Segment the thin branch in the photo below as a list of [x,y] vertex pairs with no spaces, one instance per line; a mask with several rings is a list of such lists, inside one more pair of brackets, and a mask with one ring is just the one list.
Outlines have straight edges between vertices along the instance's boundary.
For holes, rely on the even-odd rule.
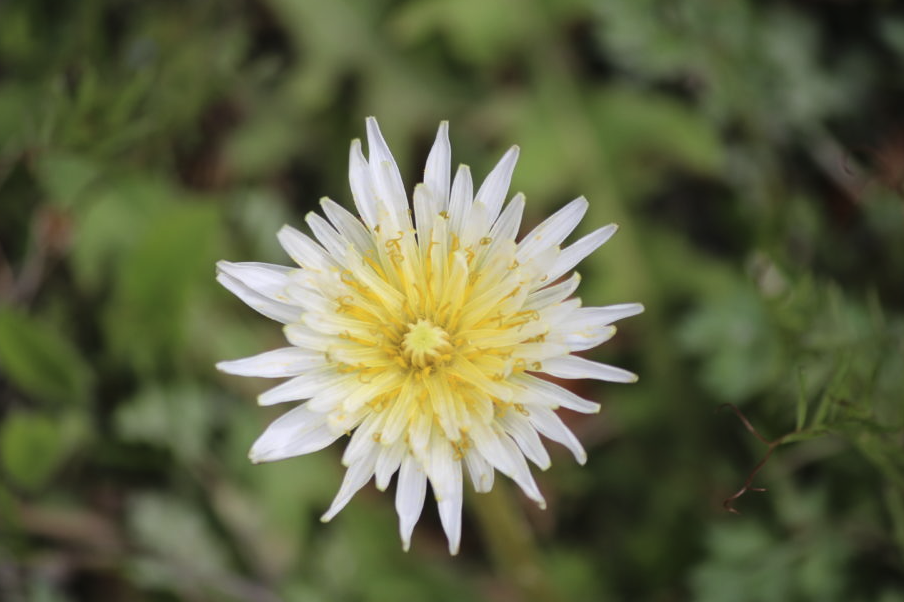
[[736,514],[741,514],[733,505],[735,501],[749,491],[758,492],[765,492],[767,489],[763,487],[753,487],[751,486],[756,475],[766,464],[777,447],[783,443],[786,437],[786,435],[771,441],[764,437],[757,431],[738,407],[732,404],[722,404],[718,409],[730,408],[740,420],[747,430],[752,434],[760,441],[768,446],[767,452],[757,465],[749,473],[743,485],[739,490],[729,497],[723,500],[723,507],[729,512]]

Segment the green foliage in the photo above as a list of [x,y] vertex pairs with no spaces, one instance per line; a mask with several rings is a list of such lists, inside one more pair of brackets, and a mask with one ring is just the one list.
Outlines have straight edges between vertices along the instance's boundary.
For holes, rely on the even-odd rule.
[[[32,601],[525,600],[577,600],[901,601],[904,575],[904,279],[901,123],[904,20],[885,3],[639,1],[277,0],[226,2],[0,1],[0,598]],[[522,149],[512,188],[528,195],[523,232],[579,193],[592,202],[578,235],[613,221],[620,234],[580,266],[585,306],[640,300],[648,309],[595,354],[642,375],[631,388],[574,383],[579,394],[605,402],[602,416],[562,415],[588,449],[588,466],[578,467],[552,443],[553,470],[536,475],[550,506],[544,513],[510,503],[511,520],[525,516],[539,544],[500,560],[481,527],[479,494],[465,510],[463,554],[451,560],[429,499],[409,555],[400,551],[391,496],[365,488],[328,527],[318,521],[342,479],[339,448],[271,465],[251,466],[246,452],[263,427],[285,409],[253,406],[267,382],[218,376],[212,364],[283,345],[279,326],[249,311],[213,281],[216,259],[288,263],[274,236],[283,222],[298,225],[326,194],[348,207],[347,150],[369,114],[378,116],[410,190],[419,178],[437,122],[450,119],[454,163],[468,162],[480,180],[511,143]],[[733,502],[742,517],[724,512],[721,504],[751,476],[747,492]],[[734,404],[762,438],[750,433],[725,404]]]
[[61,461],[63,451],[60,438],[52,421],[42,416],[23,413],[16,413],[6,418],[0,431],[0,459],[2,459],[3,471],[17,486],[29,489],[36,489],[46,484]]
[[64,334],[49,322],[31,317],[19,310],[0,307],[0,364],[6,377],[23,392],[34,396],[38,399],[58,404],[70,403],[83,404],[90,399],[93,377],[91,368]]

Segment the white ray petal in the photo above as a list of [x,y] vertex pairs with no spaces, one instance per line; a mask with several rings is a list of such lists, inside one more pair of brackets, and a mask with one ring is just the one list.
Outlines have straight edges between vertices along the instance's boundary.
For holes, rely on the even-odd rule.
[[513,382],[524,387],[524,391],[519,394],[519,399],[526,405],[532,405],[536,404],[554,409],[561,407],[583,413],[591,414],[600,412],[600,404],[587,400],[556,384],[528,374],[521,374],[512,378]]
[[373,451],[378,446],[375,437],[379,432],[384,422],[384,416],[378,413],[372,413],[367,415],[359,426],[351,436],[349,442],[346,446],[342,456],[342,465],[349,466]]
[[223,361],[216,364],[217,369],[233,375],[270,378],[279,378],[299,375],[303,372],[312,368],[322,366],[326,361],[324,355],[314,351],[292,347],[287,347],[266,352],[250,357],[228,361]]
[[264,406],[285,402],[311,398],[328,386],[334,383],[338,376],[333,366],[325,366],[314,369],[280,384],[260,394],[258,398],[258,404]]
[[545,502],[530,472],[523,455],[513,440],[501,430],[497,431],[498,427],[493,427],[477,423],[474,426],[470,434],[478,450],[496,469],[510,477],[519,485],[526,495],[537,502],[541,507],[545,507]]
[[624,369],[596,362],[572,355],[554,358],[542,362],[542,371],[557,377],[567,379],[577,379],[588,378],[612,382],[631,383],[638,381],[637,375]]
[[539,407],[532,408],[528,419],[538,432],[550,439],[560,443],[570,450],[579,464],[586,463],[587,455],[581,444],[572,432],[561,420],[556,413],[547,408]]
[[388,487],[391,477],[399,468],[402,460],[407,452],[407,446],[401,439],[392,445],[382,447],[375,468],[375,477],[377,489],[383,492]]
[[292,322],[287,324],[283,328],[283,332],[288,342],[297,347],[313,350],[323,353],[327,352],[330,347],[336,343],[336,339],[331,337],[327,337],[311,328],[300,321],[300,317]]
[[349,180],[355,205],[366,226],[372,230],[377,225],[378,208],[376,199],[374,195],[374,186],[371,180],[369,166],[363,154],[360,140],[356,139],[351,142],[349,157]]
[[518,260],[523,262],[539,251],[547,247],[559,245],[578,225],[587,211],[589,204],[584,197],[579,197],[563,207],[546,219],[522,239],[518,246],[517,255]]
[[409,550],[412,531],[419,518],[423,508],[426,492],[426,475],[420,464],[410,453],[404,457],[401,463],[397,485],[395,505],[399,519],[399,530],[405,552]]
[[511,179],[518,157],[520,150],[518,146],[512,146],[503,156],[484,181],[474,198],[474,202],[482,202],[487,208],[488,225],[495,221],[501,209],[510,185]]
[[494,482],[494,467],[475,449],[470,447],[464,455],[464,459],[469,473],[471,477],[474,490],[479,493],[484,493],[488,492],[492,489]]
[[414,190],[413,197],[413,204],[418,243],[421,251],[421,258],[425,260],[435,221],[438,217],[438,212],[435,208],[436,202],[432,193],[425,184],[417,184]]
[[553,335],[554,340],[559,340],[559,337],[569,347],[570,351],[580,351],[594,348],[611,339],[617,331],[617,327],[609,325],[601,327],[597,326],[587,327],[575,332],[567,332],[558,327]]
[[460,165],[456,174],[452,185],[448,212],[449,218],[449,231],[457,235],[461,230],[465,217],[470,211],[473,198],[473,184],[469,167],[466,165]]
[[578,330],[589,325],[598,326],[605,326],[621,319],[640,314],[644,311],[644,306],[639,303],[627,303],[600,307],[584,307],[577,309],[565,320],[559,325],[562,330]]
[[542,470],[546,470],[551,464],[550,458],[546,450],[543,446],[535,429],[526,417],[517,412],[509,411],[498,418],[500,424],[504,429],[514,440],[524,455]]
[[443,528],[448,540],[448,547],[450,555],[456,555],[459,550],[461,537],[462,501],[463,497],[461,463],[453,460],[450,467],[450,472],[447,476],[448,483],[443,497],[437,500],[438,510]]
[[[333,380],[320,388],[307,404],[312,411],[331,413],[339,408],[347,397],[356,393],[358,381],[355,375],[342,375],[334,373]],[[331,417],[333,425],[346,424],[345,416],[358,414],[358,412],[340,412],[336,415]],[[357,423],[345,427],[335,426],[346,431]]]
[[431,193],[434,204],[430,209],[433,214],[447,209],[448,205],[450,188],[451,150],[448,134],[448,121],[442,121],[439,126],[434,144],[428,156],[425,169],[423,182]]
[[525,204],[525,198],[523,194],[517,193],[509,202],[490,230],[489,236],[494,243],[498,240],[501,242],[512,240],[516,237],[518,230],[519,230]]
[[361,489],[370,479],[373,476],[377,453],[375,452],[361,459],[347,469],[345,476],[339,490],[330,507],[320,520],[323,522],[329,522],[338,512],[342,510],[351,499],[357,491]]
[[570,296],[577,288],[581,280],[581,275],[575,272],[566,280],[552,286],[535,291],[529,294],[525,301],[524,310],[539,309],[560,303]]
[[376,119],[369,116],[366,121],[369,161],[371,179],[377,193],[377,198],[385,204],[386,208],[392,212],[397,227],[404,230],[408,214],[408,206],[407,197],[398,167],[383,137]]
[[318,242],[325,248],[330,255],[340,260],[344,259],[350,242],[342,237],[329,222],[314,212],[309,212],[304,219],[306,221]]
[[364,254],[373,248],[373,239],[371,235],[359,219],[340,205],[328,197],[323,197],[320,202],[321,207],[329,220],[339,233],[356,247],[359,253]]
[[551,283],[576,265],[608,240],[617,231],[618,225],[610,224],[587,235],[561,251],[557,259],[547,274],[548,279]]
[[334,259],[319,245],[309,237],[291,226],[284,225],[277,234],[277,238],[284,249],[297,264],[305,268],[317,271],[325,271],[338,265]]
[[268,462],[310,453],[325,448],[340,437],[331,433],[325,424],[326,416],[312,412],[303,405],[291,410],[273,422],[255,442],[249,453],[249,457],[253,463]]
[[256,262],[229,262],[221,259],[216,265],[218,271],[226,274],[239,281],[247,287],[271,299],[284,303],[290,301],[285,292],[291,281],[291,274],[300,270],[283,266]]
[[218,282],[235,295],[250,307],[267,317],[285,324],[297,321],[303,312],[300,308],[273,300],[248,287],[240,281],[224,272],[220,272],[216,278]]

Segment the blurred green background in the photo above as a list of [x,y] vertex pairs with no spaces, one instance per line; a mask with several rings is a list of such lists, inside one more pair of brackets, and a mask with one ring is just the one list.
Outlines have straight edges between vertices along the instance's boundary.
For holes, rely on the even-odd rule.
[[[458,601],[904,601],[904,11],[881,1],[639,0],[170,0],[0,1],[0,600],[5,602],[122,601]],[[636,386],[578,384],[578,392],[605,404],[601,416],[563,416],[590,452],[582,468],[561,447],[550,443],[554,467],[537,476],[550,507],[543,513],[510,488],[499,497],[467,499],[462,554],[450,559],[433,503],[428,502],[408,555],[401,552],[391,497],[366,487],[329,526],[317,522],[341,481],[340,447],[271,465],[251,466],[245,453],[256,436],[282,409],[257,408],[253,398],[270,383],[219,375],[212,364],[282,346],[281,330],[215,285],[215,260],[289,262],[274,240],[280,224],[296,224],[326,194],[350,207],[346,159],[351,138],[363,136],[366,115],[377,115],[410,190],[419,179],[438,121],[450,119],[454,163],[467,162],[480,180],[511,143],[523,148],[512,186],[528,195],[525,229],[580,193],[592,201],[581,234],[615,220],[620,234],[579,267],[585,305],[640,301],[648,307],[593,357],[640,373]],[[475,507],[488,500],[529,528],[533,540],[513,559],[484,531]],[[747,493],[733,502],[740,516],[722,507],[772,448],[772,455],[750,484],[769,491]],[[773,448],[757,439],[725,404],[735,405]]]

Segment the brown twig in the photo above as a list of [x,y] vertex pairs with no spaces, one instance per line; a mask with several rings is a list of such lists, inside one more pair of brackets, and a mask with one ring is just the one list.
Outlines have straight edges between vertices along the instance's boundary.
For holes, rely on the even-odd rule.
[[749,473],[743,485],[739,490],[729,497],[723,500],[723,507],[728,511],[735,514],[741,514],[734,506],[733,503],[748,491],[763,492],[767,490],[765,487],[751,487],[753,480],[757,474],[765,465],[777,447],[784,442],[785,436],[770,441],[761,435],[743,414],[738,407],[733,404],[723,404],[717,409],[730,408],[741,421],[747,430],[752,434],[760,441],[768,446],[767,452],[757,465]]

